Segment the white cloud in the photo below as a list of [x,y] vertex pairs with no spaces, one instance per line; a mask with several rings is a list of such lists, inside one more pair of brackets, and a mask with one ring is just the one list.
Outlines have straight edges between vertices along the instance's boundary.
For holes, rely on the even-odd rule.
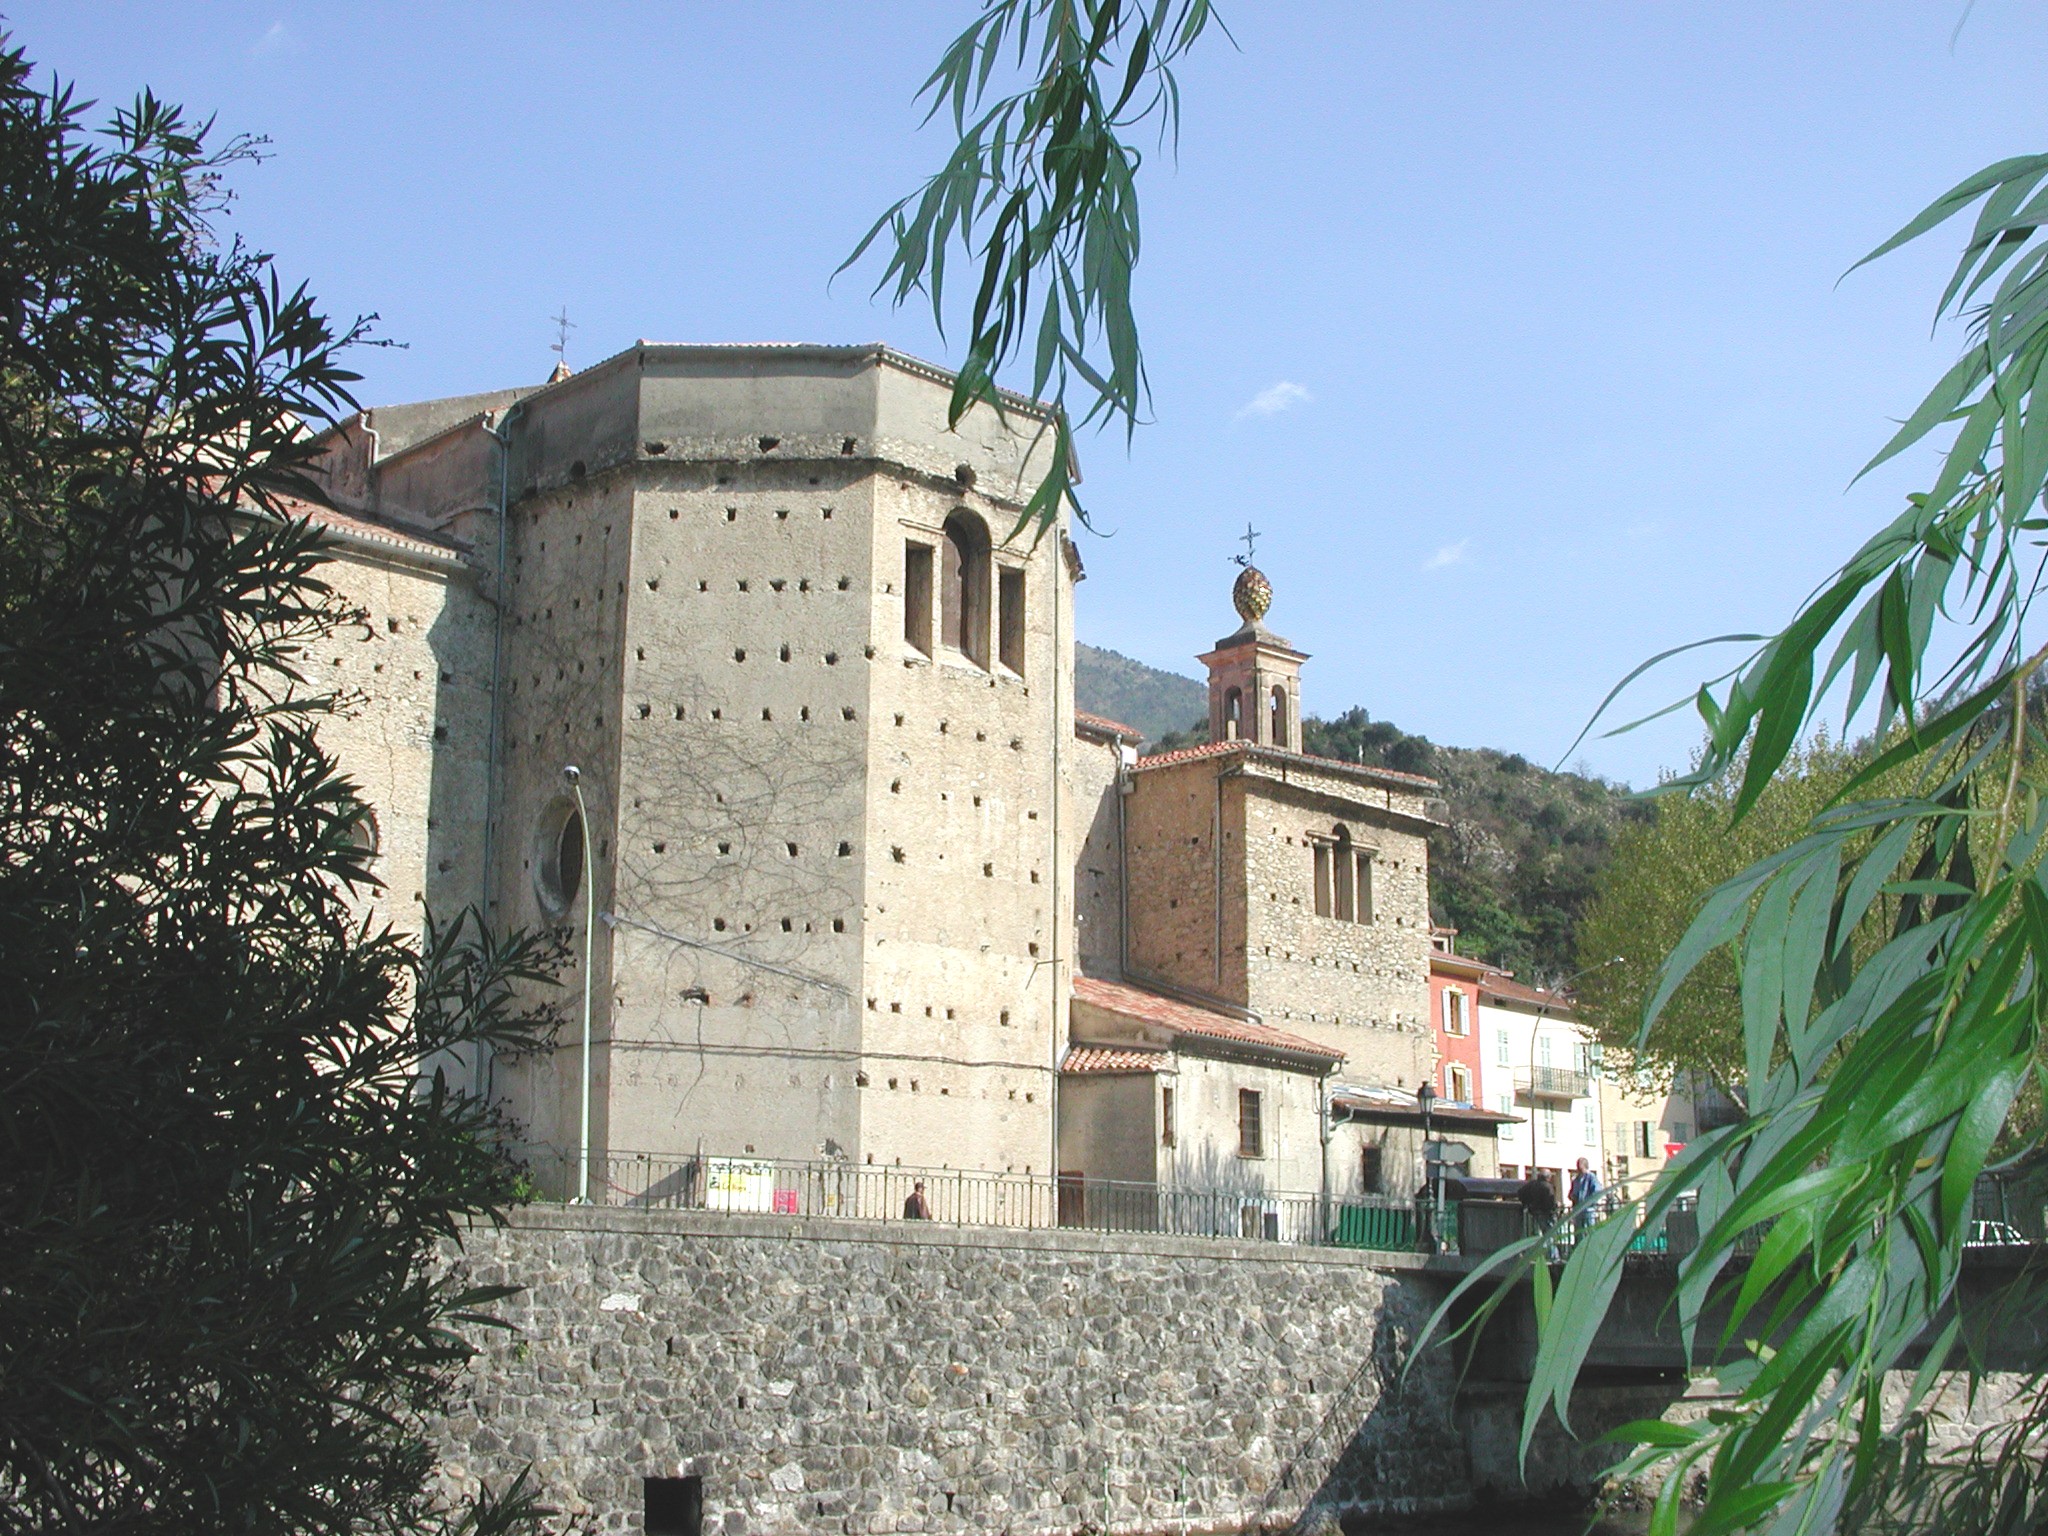
[[294,41],[284,21],[280,19],[273,22],[258,40],[249,47],[248,52],[252,57],[261,57],[282,52],[290,48]]
[[1236,413],[1236,419],[1241,420],[1252,416],[1265,417],[1275,415],[1313,399],[1311,392],[1304,386],[1288,381],[1279,381],[1259,392]]
[[1422,569],[1426,571],[1438,570],[1464,562],[1471,540],[1467,538],[1439,547],[1424,563]]

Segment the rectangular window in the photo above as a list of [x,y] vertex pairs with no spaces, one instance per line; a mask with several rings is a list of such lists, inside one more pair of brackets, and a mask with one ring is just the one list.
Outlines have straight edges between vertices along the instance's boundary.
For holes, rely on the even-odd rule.
[[1539,1064],[1545,1067],[1552,1066],[1553,1041],[1549,1035],[1539,1035],[1537,1040],[1538,1058]]
[[1499,1174],[1502,1179],[1520,1179],[1520,1168],[1518,1164],[1500,1164]]
[[1161,1137],[1163,1146],[1170,1148],[1176,1145],[1175,1135],[1174,1092],[1171,1087],[1161,1087]]
[[1328,843],[1319,842],[1314,845],[1313,866],[1314,894],[1314,909],[1317,917],[1329,918],[1333,911],[1332,888],[1332,849]]
[[1369,853],[1361,853],[1357,855],[1355,889],[1356,921],[1366,924],[1373,923],[1373,856]]
[[1512,1093],[1502,1093],[1498,1099],[1498,1109],[1500,1113],[1511,1116],[1514,1112],[1514,1097]]
[[1501,1066],[1507,1066],[1511,1064],[1510,1038],[1507,1030],[1498,1030],[1496,1036],[1496,1056],[1497,1064]]
[[1239,1156],[1246,1158],[1260,1158],[1263,1154],[1261,1111],[1261,1093],[1253,1090],[1240,1090],[1238,1094]]
[[1462,1064],[1452,1064],[1448,1070],[1449,1097],[1456,1103],[1467,1104],[1472,1103],[1472,1087],[1470,1069]]
[[1583,1141],[1589,1146],[1597,1146],[1599,1142],[1599,1133],[1597,1107],[1596,1103],[1589,1099],[1582,1105],[1582,1119]]
[[1558,1137],[1557,1115],[1555,1109],[1545,1105],[1538,1110],[1541,1139],[1547,1142],[1555,1142]]
[[647,1536],[702,1536],[702,1478],[697,1476],[682,1477],[643,1477],[643,1528]]
[[1019,676],[1023,676],[1025,664],[1025,574],[1022,569],[1005,569],[999,572],[998,610],[999,628],[999,659],[1004,666]]
[[926,655],[932,651],[932,633],[933,551],[929,545],[907,541],[905,547],[904,604],[904,635],[907,642]]
[[1652,1122],[1639,1121],[1634,1123],[1634,1136],[1633,1151],[1635,1156],[1647,1159],[1654,1155],[1652,1137],[1654,1127]]
[[1466,999],[1461,989],[1453,987],[1445,990],[1445,1030],[1449,1035],[1463,1036],[1468,1033]]
[[1369,1195],[1382,1193],[1384,1185],[1383,1149],[1377,1144],[1363,1147],[1361,1155],[1361,1182],[1362,1192]]

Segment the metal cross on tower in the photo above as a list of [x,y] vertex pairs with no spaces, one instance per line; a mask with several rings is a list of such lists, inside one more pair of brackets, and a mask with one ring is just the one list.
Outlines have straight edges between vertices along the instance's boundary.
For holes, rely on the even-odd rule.
[[575,323],[569,320],[565,304],[558,315],[550,318],[557,329],[558,339],[552,344],[550,349],[556,352],[561,362],[566,366],[566,347],[569,331],[576,328]]
[[1248,520],[1246,532],[1238,541],[1245,543],[1247,547],[1245,554],[1230,556],[1231,562],[1248,568],[1252,563],[1255,552],[1255,539],[1260,536]]

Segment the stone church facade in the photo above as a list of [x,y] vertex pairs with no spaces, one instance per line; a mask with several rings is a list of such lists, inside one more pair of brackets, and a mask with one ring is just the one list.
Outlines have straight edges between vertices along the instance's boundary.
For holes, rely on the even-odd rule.
[[581,1052],[574,1018],[587,954],[592,1005],[591,1144],[598,1154],[717,1155],[1113,1178],[1087,1122],[1146,1102],[1148,1143],[1190,1150],[1146,1165],[1155,1181],[1195,1177],[1197,1143],[1241,1173],[1261,1159],[1239,1123],[1249,1104],[1275,1151],[1266,1183],[1347,1185],[1362,1158],[1329,1106],[1345,1085],[1411,1089],[1430,1074],[1426,782],[1301,753],[1300,654],[1265,628],[1255,582],[1239,581],[1241,629],[1212,651],[1212,745],[1144,758],[1127,728],[1075,714],[1072,595],[1083,569],[1062,521],[1042,535],[1018,525],[1051,446],[1047,411],[1020,397],[946,427],[951,375],[884,347],[642,345],[530,389],[369,410],[327,433],[319,476],[337,549],[332,580],[364,609],[366,623],[314,659],[323,676],[363,701],[325,735],[374,808],[381,910],[405,927],[474,903],[498,926],[559,925],[575,961],[559,993],[573,1019],[552,1054],[466,1064],[540,1151],[565,1156],[580,1142]]

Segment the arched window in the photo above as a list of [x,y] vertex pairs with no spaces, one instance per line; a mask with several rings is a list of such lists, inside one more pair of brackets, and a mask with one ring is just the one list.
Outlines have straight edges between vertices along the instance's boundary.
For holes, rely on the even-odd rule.
[[376,857],[381,851],[381,836],[378,820],[373,809],[365,804],[349,829],[349,840],[352,849],[367,860]]
[[1355,921],[1355,860],[1351,836],[1346,826],[1340,823],[1333,828],[1332,860],[1334,880],[1334,916],[1341,921]]
[[1225,692],[1223,708],[1223,740],[1240,739],[1243,735],[1243,710],[1241,690],[1232,686]]
[[1289,737],[1287,695],[1284,686],[1276,686],[1272,689],[1270,704],[1270,744],[1286,749],[1291,746]]
[[941,598],[942,642],[979,666],[988,666],[989,598],[989,537],[981,520],[964,511],[957,511],[945,522]]

